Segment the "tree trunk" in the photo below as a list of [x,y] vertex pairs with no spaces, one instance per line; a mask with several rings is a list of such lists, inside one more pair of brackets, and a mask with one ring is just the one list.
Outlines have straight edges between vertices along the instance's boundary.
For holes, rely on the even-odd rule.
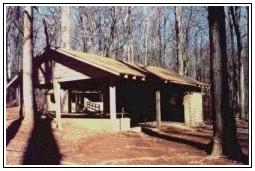
[[49,38],[48,29],[47,23],[45,18],[42,14],[39,8],[40,7],[36,8],[35,8],[39,14],[42,20],[44,28],[45,39],[46,43],[46,47],[48,47],[50,44]]
[[[158,30],[157,28],[159,40],[158,47],[159,52],[158,55],[158,66],[162,67],[162,55],[161,57],[162,53],[162,44],[161,29],[161,25],[159,20],[158,26]],[[160,21],[160,18],[159,19]]]
[[87,48],[86,52],[89,53],[93,53],[93,42],[92,38],[93,34],[93,20],[91,14],[93,15],[93,12],[91,8],[91,12],[92,13],[88,14],[87,21],[87,25],[86,23],[87,29],[87,38],[88,36],[86,44],[87,47],[86,50]]
[[231,6],[230,8],[230,12],[232,16],[234,27],[236,35],[236,39],[238,54],[238,60],[239,78],[239,102],[240,102],[239,106],[240,118],[244,118],[245,117],[245,113],[244,94],[245,93],[244,86],[244,77],[243,60],[243,47],[241,37],[240,23],[241,7],[235,7]]
[[166,29],[167,17],[168,16],[164,15],[164,19],[163,30],[163,37],[164,35],[163,40],[163,56],[162,54],[163,58],[163,63],[162,61],[163,66],[161,67],[166,68],[166,56],[167,58],[166,53],[166,41],[167,43],[166,36],[166,32],[167,34]]
[[145,38],[145,52],[144,65],[147,65],[148,55],[148,28],[149,26],[148,21],[149,21],[147,13],[147,7],[146,6],[142,7],[144,8],[144,14],[146,18],[145,27],[145,32],[144,30]]
[[11,77],[10,70],[10,40],[9,35],[10,34],[6,33],[6,71],[7,75],[6,73],[7,78],[6,76],[6,81],[9,82]]
[[203,63],[203,38],[201,35],[200,39],[199,52],[199,56],[201,60],[200,61],[200,65],[198,67],[198,71],[199,79],[197,80],[202,81],[203,81],[202,78],[202,68],[201,64]]
[[211,59],[210,57],[211,67],[211,84],[212,104],[212,108],[214,125],[213,142],[213,147],[211,155],[218,156],[224,155],[223,154],[223,127],[224,125],[223,116],[222,112],[226,112],[222,110],[221,102],[222,103],[224,99],[222,88],[223,90],[223,84],[226,80],[222,80],[222,69],[221,65],[223,64],[222,61],[222,51],[220,39],[222,27],[220,31],[218,28],[220,25],[221,18],[219,18],[223,16],[217,16],[218,12],[223,10],[225,10],[220,7],[208,7],[208,13],[210,41],[210,53]]
[[24,26],[24,31],[23,60],[23,88],[24,110],[24,116],[27,121],[29,121],[33,120],[34,114],[34,99],[33,80],[33,33],[33,15],[32,8],[30,5],[29,7],[25,7],[24,12],[24,23],[23,28]]
[[61,9],[62,9],[61,18],[61,47],[66,49],[70,49],[70,16],[69,18],[70,14],[70,6],[62,6]]
[[240,146],[238,145],[236,137],[236,130],[235,121],[233,113],[229,113],[228,94],[229,91],[228,86],[228,78],[227,63],[226,42],[225,19],[224,7],[208,7],[209,33],[210,40],[211,72],[212,108],[214,119],[213,147],[211,154],[213,156],[217,156],[228,155],[234,157],[240,156],[241,152]]
[[180,75],[184,75],[184,63],[182,53],[182,46],[181,42],[182,36],[180,28],[181,28],[181,8],[180,6],[176,6],[175,9],[175,23],[176,39],[176,48],[177,64],[177,70]]
[[77,20],[78,20],[78,30],[77,30],[79,45],[79,50],[85,52],[86,52],[86,46],[84,29],[83,20],[83,13],[84,7],[80,6],[78,9],[78,16],[79,16]]
[[132,33],[131,26],[132,22],[131,15],[131,6],[126,7],[128,8],[127,10],[128,26],[128,40],[129,38],[128,42],[129,40],[128,49],[128,62],[134,63],[134,57],[133,42]]
[[53,82],[52,81],[53,86],[55,102],[55,108],[56,116],[57,128],[58,130],[62,130],[61,113],[61,88],[60,84],[55,78],[55,72],[56,74],[55,69],[56,63],[53,61],[51,61],[52,68]]
[[228,15],[229,19],[230,37],[230,53],[232,64],[232,71],[233,75],[231,79],[229,80],[233,82],[231,85],[232,87],[232,92],[230,92],[232,97],[230,100],[231,107],[233,112],[235,116],[238,114],[239,107],[239,100],[237,100],[239,96],[238,85],[238,74],[237,76],[238,70],[236,62],[235,52],[234,41],[233,24],[233,20],[232,16],[230,12],[230,8],[229,6],[229,10]]
[[[115,59],[115,56],[113,54],[114,44],[116,32],[116,28],[117,16],[117,6],[113,7],[112,6],[109,10],[111,18],[110,16],[110,36],[106,51],[106,55],[104,56],[109,57],[110,57],[114,59]],[[107,35],[106,37],[108,37]]]
[[[70,10],[70,6],[62,6],[61,21],[61,48],[70,49]],[[56,64],[53,60],[52,63],[52,81],[54,94],[55,102],[55,107],[57,122],[57,128],[62,131],[61,115],[60,90],[61,92],[60,83],[56,80],[55,75],[55,70]]]
[[249,6],[246,7],[247,19],[247,48],[248,46],[247,50],[249,53],[249,15],[250,17],[249,12]]

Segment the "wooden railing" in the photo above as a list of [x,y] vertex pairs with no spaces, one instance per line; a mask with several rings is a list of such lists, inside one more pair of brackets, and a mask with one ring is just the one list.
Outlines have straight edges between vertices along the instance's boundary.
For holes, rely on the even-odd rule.
[[100,112],[101,112],[100,107],[100,105],[98,104],[96,104],[92,102],[87,102],[86,105],[87,109],[91,111]]

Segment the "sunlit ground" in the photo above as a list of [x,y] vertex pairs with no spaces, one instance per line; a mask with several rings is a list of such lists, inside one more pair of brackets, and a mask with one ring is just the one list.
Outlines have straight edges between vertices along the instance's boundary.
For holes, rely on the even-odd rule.
[[[36,126],[30,126],[30,124],[22,121],[20,124],[16,121],[15,108],[9,108],[7,111],[7,122],[6,120],[7,130],[12,132],[8,144],[6,148],[6,162],[8,165],[35,164],[40,164],[44,165],[49,164],[88,165],[130,165],[173,165],[177,164],[182,165],[186,164],[191,165],[234,165],[243,163],[223,158],[211,158],[205,151],[194,146],[148,135],[142,132],[130,131],[118,132],[112,133],[110,132],[87,129],[63,119],[63,129],[61,132],[51,128],[55,124],[49,119],[44,119],[38,122]],[[206,132],[205,128],[201,131],[195,132],[191,130],[186,130],[178,127],[164,127],[163,133],[178,137],[185,139],[193,139],[195,142],[204,139],[199,139],[199,135],[204,138],[201,134],[210,135],[210,132]],[[248,142],[246,129],[242,128],[242,142]],[[10,130],[10,126],[15,127]],[[211,130],[210,126],[207,130]]]

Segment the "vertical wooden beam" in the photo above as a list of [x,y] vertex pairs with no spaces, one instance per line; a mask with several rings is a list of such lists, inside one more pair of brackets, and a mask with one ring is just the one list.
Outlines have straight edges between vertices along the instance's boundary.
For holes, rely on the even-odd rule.
[[160,129],[161,125],[161,97],[160,90],[157,90],[156,93],[156,118],[157,128]]
[[53,83],[54,88],[55,104],[56,118],[57,124],[57,128],[60,130],[62,130],[61,115],[61,90],[60,83],[58,82],[54,79],[55,81]]
[[70,90],[66,89],[67,90],[62,89],[61,92],[61,105],[62,103],[61,108],[62,113],[65,113],[69,111],[69,92],[68,91]]
[[115,87],[114,83],[112,79],[110,80],[109,89],[109,93],[110,109],[110,118],[111,120],[116,119],[116,85]]
[[71,90],[70,89],[66,90],[68,91],[68,113],[71,113]]

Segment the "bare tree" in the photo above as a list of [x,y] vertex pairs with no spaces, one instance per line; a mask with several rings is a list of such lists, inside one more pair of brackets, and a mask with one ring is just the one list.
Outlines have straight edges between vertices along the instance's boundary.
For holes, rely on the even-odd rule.
[[145,23],[145,32],[144,30],[145,38],[145,52],[144,65],[147,65],[148,53],[148,32],[149,28],[148,30],[149,24],[148,13],[147,12],[147,8],[145,5],[144,10],[144,14],[146,19],[144,20],[146,20]]
[[64,6],[62,7],[61,18],[61,47],[63,48],[70,49],[70,6]]
[[239,98],[238,83],[239,79],[238,78],[238,72],[237,61],[235,53],[234,33],[233,19],[230,10],[231,7],[228,7],[228,19],[229,29],[230,47],[230,51],[229,55],[231,59],[231,64],[229,78],[230,76],[229,82],[230,80],[230,96],[231,94],[229,101],[230,99],[231,111],[236,115],[238,114],[239,106]]
[[181,42],[182,38],[181,29],[180,30],[181,26],[181,8],[180,6],[176,6],[175,9],[175,23],[176,39],[176,48],[177,64],[177,70],[180,75],[184,75],[184,65],[182,53],[182,40]]
[[115,58],[115,56],[113,54],[114,47],[114,43],[116,35],[116,30],[117,18],[118,16],[117,11],[118,7],[117,6],[109,8],[109,12],[108,10],[110,17],[110,37],[108,39],[108,45],[106,47],[106,56],[109,57]]
[[39,8],[37,7],[35,7],[36,10],[40,16],[42,20],[44,28],[44,32],[45,36],[46,47],[50,45],[49,35],[48,32],[48,28],[45,16],[43,15],[42,14]]
[[128,62],[132,62],[133,64],[134,60],[134,53],[133,42],[132,29],[132,25],[131,10],[131,6],[126,7],[128,8],[127,10],[127,14],[126,18],[128,19],[128,38],[129,42],[128,47]]
[[6,35],[6,48],[7,54],[6,52],[7,62],[7,68],[6,66],[7,72],[7,81],[8,81],[12,78],[17,75],[17,74],[21,69],[21,63],[23,43],[23,18],[21,14],[23,9],[21,8],[23,7],[16,6],[14,7],[7,7],[7,12]]
[[229,112],[228,95],[229,90],[228,85],[227,57],[226,48],[226,41],[225,20],[225,16],[224,7],[208,7],[209,34],[210,41],[211,71],[211,82],[212,104],[212,109],[214,117],[213,147],[212,150],[211,155],[216,156],[228,155],[234,157],[242,155],[241,150],[236,138],[236,130],[235,121],[233,113]]
[[11,75],[10,72],[11,68],[10,70],[10,61],[9,63],[10,57],[10,46],[11,46],[9,34],[11,30],[11,23],[13,10],[12,7],[7,7],[6,18],[7,22],[6,25],[6,51],[7,65],[6,69],[7,77],[7,82],[9,81],[11,76],[9,75]]
[[23,24],[24,30],[24,36],[23,55],[23,89],[24,111],[25,119],[29,121],[34,117],[34,99],[33,80],[33,61],[32,63],[33,57],[33,14],[32,7],[28,6],[24,8],[24,26]]
[[244,95],[245,91],[244,80],[244,75],[243,52],[244,54],[243,48],[241,36],[240,24],[241,12],[241,7],[235,6],[236,7],[231,6],[230,9],[231,16],[233,21],[233,25],[235,30],[236,35],[236,39],[238,55],[238,60],[239,78],[239,102],[240,102],[239,106],[240,118],[244,118],[245,116],[245,107],[244,100],[245,102]]
[[[61,17],[61,48],[70,49],[70,6],[62,6]],[[61,116],[61,101],[60,97],[61,91],[61,86],[59,82],[57,81],[55,77],[56,63],[55,61],[52,61],[52,75],[53,75],[52,79],[53,87],[55,102],[55,107],[57,124],[57,128],[60,130],[62,130]]]

